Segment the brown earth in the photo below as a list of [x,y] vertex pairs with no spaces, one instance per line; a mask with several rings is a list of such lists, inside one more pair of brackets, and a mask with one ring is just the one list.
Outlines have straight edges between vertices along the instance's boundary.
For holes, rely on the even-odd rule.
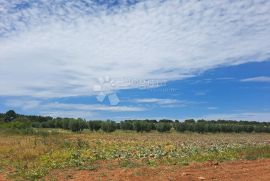
[[[55,178],[58,180],[63,181],[67,180],[72,181],[83,181],[108,180],[123,181],[127,180],[136,181],[194,181],[198,180],[237,181],[270,181],[270,159],[261,159],[263,160],[243,161],[236,161],[219,163],[215,162],[199,163],[195,163],[188,166],[168,166],[148,167],[126,168],[112,168],[105,166],[105,164],[102,165],[95,170],[90,171],[84,170],[64,169],[66,170],[56,170],[50,173],[46,180],[55,180]],[[6,181],[4,177],[0,175],[0,181]]]
[[218,163],[212,162],[191,164],[190,166],[166,166],[152,167],[124,168],[116,168],[112,169],[106,168],[99,168],[93,171],[72,171],[68,170],[62,171],[57,173],[57,178],[60,180],[85,181],[93,180],[112,180],[123,181],[127,180],[138,181],[180,181],[213,180],[228,180],[259,181],[270,181],[270,159],[262,159],[264,160],[244,161],[238,161]]
[[4,175],[0,173],[0,181],[7,181],[7,180]]

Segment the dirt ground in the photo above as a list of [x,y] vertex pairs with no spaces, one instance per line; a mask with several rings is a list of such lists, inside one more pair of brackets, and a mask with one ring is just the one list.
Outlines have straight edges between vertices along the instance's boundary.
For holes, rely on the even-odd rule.
[[[55,178],[61,181],[67,180],[72,181],[83,181],[108,180],[123,181],[127,180],[138,181],[182,181],[211,180],[240,181],[270,181],[270,159],[261,159],[263,160],[243,161],[236,161],[219,163],[215,162],[199,163],[195,163],[188,166],[169,166],[149,167],[127,168],[115,168],[101,167],[95,170],[90,171],[84,170],[73,170],[69,169],[65,170],[57,170],[49,174]],[[6,181],[3,175],[0,175],[0,181]],[[52,177],[47,177],[46,180],[52,180]]]
[[220,163],[215,162],[199,163],[201,164],[196,163],[189,166],[170,166],[150,167],[128,168],[114,168],[116,169],[101,168],[91,171],[73,171],[67,170],[56,173],[58,179],[61,180],[84,181],[93,180],[115,180],[119,181],[132,180],[141,181],[145,180],[154,181],[176,181],[181,180],[181,181],[204,180],[228,180],[263,181],[270,181],[270,159],[263,159],[265,160],[243,161],[226,162]]
[[0,173],[0,181],[7,181],[7,180],[4,175]]

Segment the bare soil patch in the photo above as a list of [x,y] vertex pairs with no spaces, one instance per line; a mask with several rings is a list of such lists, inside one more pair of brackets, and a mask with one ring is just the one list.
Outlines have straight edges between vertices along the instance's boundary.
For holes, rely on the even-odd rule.
[[52,177],[58,180],[83,181],[107,180],[124,181],[128,180],[135,181],[142,181],[146,180],[151,181],[183,181],[210,180],[235,181],[233,180],[242,181],[258,181],[256,180],[265,181],[270,181],[270,159],[260,159],[262,160],[242,161],[235,161],[219,163],[215,162],[197,163],[190,164],[189,166],[166,166],[148,167],[126,168],[108,168],[103,164],[98,168],[94,170],[74,170],[70,169],[64,170],[54,170],[46,180],[50,180]]
[[0,173],[0,181],[8,181],[4,175]]

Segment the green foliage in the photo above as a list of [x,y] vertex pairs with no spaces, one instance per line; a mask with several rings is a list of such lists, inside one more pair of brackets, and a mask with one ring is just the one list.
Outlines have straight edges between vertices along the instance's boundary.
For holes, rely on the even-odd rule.
[[176,123],[174,126],[176,131],[181,132],[187,131],[186,130],[186,124],[182,123]]
[[7,116],[5,117],[12,118],[10,117],[16,118],[17,115],[15,111],[14,110],[10,110],[8,111],[7,111],[5,115]]
[[69,122],[69,129],[74,132],[79,132],[86,128],[87,126],[85,121],[81,119],[71,119]]
[[192,123],[190,124],[195,123],[195,120],[193,119],[188,119],[184,121],[186,122],[184,123]]
[[31,122],[30,122],[26,119],[17,118],[17,119],[14,120],[16,121],[9,122],[5,122],[0,124],[0,128],[15,129],[22,129],[31,128],[32,125]]
[[69,125],[70,119],[66,118],[65,117],[62,121],[62,128],[67,130],[68,128],[69,130]]
[[41,123],[37,122],[33,122],[32,125],[32,127],[37,128],[41,128]]
[[0,128],[11,127],[24,127],[18,124],[20,123],[4,124],[10,122],[31,122],[31,127],[38,128],[61,128],[66,130],[70,130],[75,132],[79,132],[84,129],[88,129],[92,131],[98,131],[101,129],[106,132],[112,132],[117,129],[126,130],[133,130],[139,132],[149,132],[153,130],[157,130],[159,132],[164,132],[169,131],[172,127],[178,132],[182,132],[189,131],[187,132],[208,133],[221,133],[219,132],[228,133],[238,133],[245,132],[249,133],[254,132],[260,133],[262,132],[266,133],[270,133],[270,123],[268,122],[243,121],[223,120],[207,120],[199,119],[201,120],[188,119],[183,122],[179,122],[178,120],[161,119],[160,121],[152,120],[144,119],[146,120],[125,120],[118,123],[112,121],[108,121],[94,120],[88,121],[80,119],[68,118],[54,118],[50,117],[21,115],[17,114],[12,110],[11,110],[4,114],[0,114]]
[[[144,120],[145,121],[143,121],[137,120],[139,121],[134,121],[133,124],[133,129],[137,131],[138,132],[150,132],[155,126],[153,122]],[[129,121],[129,124],[133,122]]]
[[253,122],[243,121],[238,121],[222,120],[214,121],[198,120],[197,122],[192,120],[187,120],[183,123],[175,123],[174,126],[176,130],[176,131],[181,132],[188,131],[193,132],[204,133],[206,132],[217,133],[221,132],[226,133],[238,133],[245,132],[249,133],[254,132],[270,132],[270,124],[268,123]]
[[112,132],[116,130],[117,129],[117,125],[114,121],[108,120],[104,122],[102,122],[101,127],[101,129],[105,132]]
[[172,126],[170,123],[166,122],[159,122],[156,127],[157,131],[160,132],[167,132],[171,130]]
[[44,128],[49,128],[49,123],[47,122],[41,122],[41,127]]
[[15,122],[10,122],[9,124],[9,128],[16,129],[23,129],[30,128],[31,127],[31,123],[30,122],[26,122],[14,121]]
[[135,121],[129,120],[124,120],[126,121],[121,121],[120,124],[120,129],[125,130],[134,130],[134,126],[133,122]]
[[97,131],[101,129],[102,121],[89,121],[88,124],[89,129],[92,131]]

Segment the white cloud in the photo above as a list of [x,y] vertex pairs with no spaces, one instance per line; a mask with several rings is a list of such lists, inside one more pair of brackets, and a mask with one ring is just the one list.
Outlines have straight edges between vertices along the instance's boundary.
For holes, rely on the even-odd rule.
[[131,101],[136,103],[153,104],[158,104],[159,106],[166,107],[183,107],[187,106],[187,101],[182,101],[175,99],[167,99],[151,98],[143,98],[139,99],[135,99]]
[[150,98],[143,98],[141,99],[135,99],[134,101],[138,103],[155,103],[163,105],[164,104],[173,104],[180,103],[181,101],[174,99],[166,99]]
[[183,100],[173,99],[168,99],[162,98],[164,99],[158,98],[142,98],[138,99],[134,99],[130,101],[132,102],[146,104],[153,104],[158,105],[162,107],[186,107],[190,105],[199,104],[203,104],[206,102],[199,102]]
[[260,76],[256,77],[252,77],[240,80],[243,82],[270,82],[270,77],[264,76]]
[[[124,6],[109,12],[103,7],[91,4],[87,7],[81,1],[59,2],[42,1],[33,3],[28,7],[18,11],[13,7],[22,1],[6,1],[0,0],[0,57],[0,95],[16,96],[21,95],[41,97],[59,97],[79,95],[90,95],[94,94],[92,89],[99,77],[110,76],[114,81],[124,77],[128,79],[157,79],[170,80],[181,79],[205,70],[219,66],[240,64],[252,61],[263,61],[270,57],[270,1],[262,2],[258,0],[232,1],[227,0],[221,1],[206,0],[202,1],[167,1],[160,3],[153,1],[143,1],[131,7]],[[116,85],[115,89],[123,88]]]
[[[4,102],[5,107],[13,108],[19,108],[25,111],[36,111],[43,115],[58,115],[67,113],[66,116],[73,114],[78,116],[79,117],[88,117],[88,115],[96,115],[96,117],[99,113],[97,112],[134,112],[145,111],[146,109],[142,107],[132,106],[109,106],[98,104],[79,104],[69,103],[49,102],[45,102],[41,100],[27,99],[11,99]],[[82,114],[79,116],[79,113],[84,113]]]
[[74,110],[76,111],[67,110],[69,111],[61,110],[56,111],[50,110],[52,111],[42,111],[41,110],[40,115],[47,116],[56,117],[60,117],[77,118],[82,118],[86,119],[87,118],[92,119],[94,115],[95,116],[97,116],[93,113],[88,111],[80,111]]
[[269,122],[270,120],[270,113],[264,112],[242,112],[240,113],[230,113],[226,114],[226,113],[215,114],[211,114],[199,117],[198,119],[202,119],[201,118],[209,120],[216,120],[220,119],[229,120],[239,120],[256,121],[264,121]]
[[101,111],[118,112],[129,112],[144,111],[145,109],[140,107],[126,106],[109,106],[97,104],[69,104],[54,102],[56,103],[50,103],[43,105],[42,104],[42,108],[51,109],[51,110],[55,109],[68,110],[82,110],[87,111],[85,110],[94,111]]

